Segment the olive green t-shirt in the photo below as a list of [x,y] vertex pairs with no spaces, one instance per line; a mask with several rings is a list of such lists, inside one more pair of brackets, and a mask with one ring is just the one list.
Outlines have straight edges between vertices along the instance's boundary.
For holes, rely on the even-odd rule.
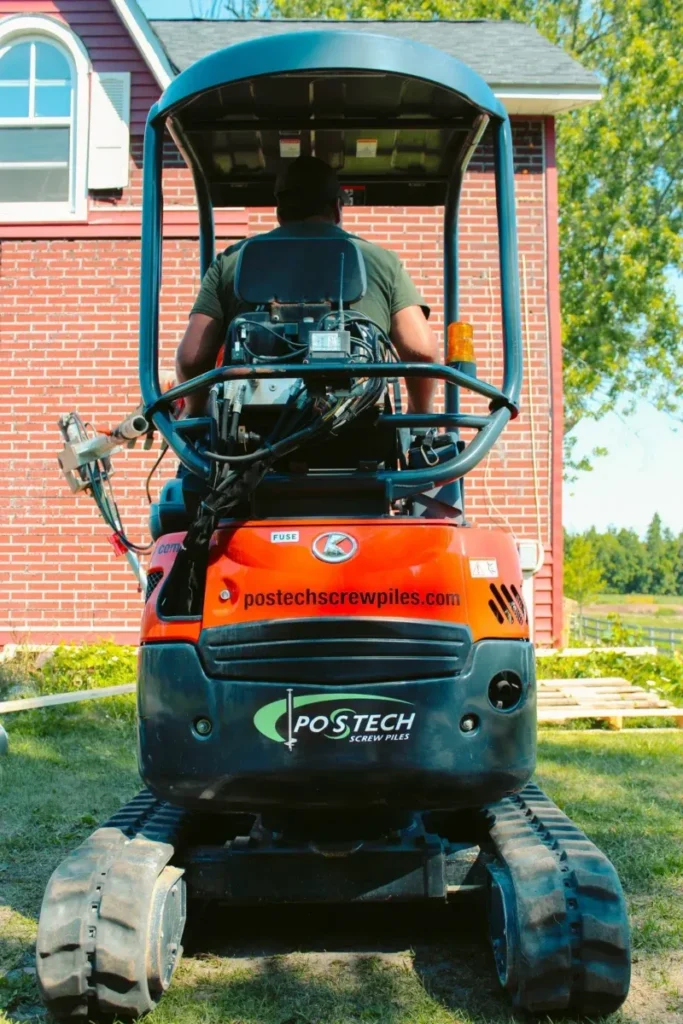
[[[366,268],[367,286],[365,295],[350,307],[372,318],[388,335],[392,316],[408,306],[420,305],[427,317],[430,311],[396,254],[347,232],[335,225],[315,222],[294,224],[273,230],[269,235],[274,236],[350,237],[360,246]],[[236,298],[233,285],[239,251],[244,240],[228,248],[214,260],[204,277],[199,293],[191,312],[204,314],[223,322],[227,326],[235,316],[251,308]]]

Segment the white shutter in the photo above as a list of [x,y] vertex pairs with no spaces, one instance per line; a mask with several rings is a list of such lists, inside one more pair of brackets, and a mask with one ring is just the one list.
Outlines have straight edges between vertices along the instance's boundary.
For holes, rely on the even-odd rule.
[[129,137],[131,72],[104,72],[92,75],[89,144],[88,189],[117,189],[126,187],[129,182]]

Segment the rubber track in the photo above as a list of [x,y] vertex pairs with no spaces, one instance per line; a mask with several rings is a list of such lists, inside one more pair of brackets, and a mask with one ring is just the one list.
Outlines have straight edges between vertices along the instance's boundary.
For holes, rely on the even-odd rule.
[[483,809],[492,842],[514,888],[518,924],[512,974],[508,988],[514,1005],[532,1012],[571,1010],[586,1014],[613,1013],[625,1000],[630,983],[630,935],[623,890],[612,863],[586,836],[535,784],[529,784],[520,792]]
[[42,999],[53,1015],[59,1020],[85,1020],[98,1012],[129,1017],[144,1013],[155,1005],[146,985],[146,909],[157,878],[172,856],[187,813],[157,799],[145,789],[65,858],[52,874],[43,899],[37,937],[37,976]]

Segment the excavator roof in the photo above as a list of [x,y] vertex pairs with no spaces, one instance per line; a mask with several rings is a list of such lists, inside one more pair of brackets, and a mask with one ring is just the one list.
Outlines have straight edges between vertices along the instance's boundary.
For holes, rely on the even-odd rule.
[[316,155],[334,167],[352,205],[442,205],[453,166],[486,125],[487,118],[506,119],[505,109],[482,78],[465,64],[435,48],[400,38],[370,33],[317,30],[272,36],[246,41],[208,55],[178,75],[149,115],[152,120],[164,119],[196,177],[206,183],[212,206],[273,206],[273,183],[283,161],[301,155]]

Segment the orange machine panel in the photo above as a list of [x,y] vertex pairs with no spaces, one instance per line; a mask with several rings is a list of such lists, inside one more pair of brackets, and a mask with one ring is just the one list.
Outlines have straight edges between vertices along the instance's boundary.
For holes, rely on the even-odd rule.
[[521,594],[521,573],[514,539],[504,532],[454,526],[446,521],[387,518],[379,520],[326,520],[249,522],[218,530],[212,541],[202,625],[207,627],[281,618],[325,616],[382,616],[462,622],[470,626],[475,640],[490,637],[528,638],[528,622]]
[[164,535],[156,543],[151,555],[147,570],[148,582],[148,594],[151,583],[157,583],[144,608],[141,626],[141,641],[166,640],[182,640],[194,642],[198,640],[202,622],[198,619],[161,619],[157,614],[156,606],[161,584],[170,570],[185,537],[185,532]]

